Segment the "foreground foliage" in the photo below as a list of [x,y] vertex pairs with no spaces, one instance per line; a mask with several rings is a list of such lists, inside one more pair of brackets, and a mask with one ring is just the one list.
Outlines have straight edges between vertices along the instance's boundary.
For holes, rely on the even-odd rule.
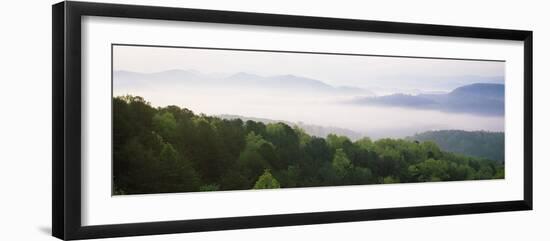
[[382,139],[375,141],[365,138],[352,142],[345,136],[329,135],[325,138],[310,136],[297,127],[291,127],[283,123],[264,124],[259,122],[236,119],[228,120],[210,116],[198,115],[187,109],[174,106],[154,108],[140,96],[124,96],[113,98],[113,166],[114,194],[132,194],[229,190],[372,184],[491,179],[504,177],[504,166],[496,161],[459,155],[443,151],[433,142],[422,142],[399,139]]

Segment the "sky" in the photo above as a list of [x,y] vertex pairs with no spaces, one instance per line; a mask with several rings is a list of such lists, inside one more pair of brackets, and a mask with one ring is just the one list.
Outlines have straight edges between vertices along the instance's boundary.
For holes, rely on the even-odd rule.
[[233,74],[239,72],[244,72],[264,76],[269,76],[291,74],[316,79],[334,86],[351,86],[363,88],[392,88],[448,91],[465,84],[479,82],[504,83],[505,62],[487,61],[475,61],[440,59],[337,55],[323,54],[307,54],[225,50],[214,50],[164,47],[124,46],[118,45],[114,47],[113,69],[144,73],[150,73],[176,69],[199,71],[206,74]]

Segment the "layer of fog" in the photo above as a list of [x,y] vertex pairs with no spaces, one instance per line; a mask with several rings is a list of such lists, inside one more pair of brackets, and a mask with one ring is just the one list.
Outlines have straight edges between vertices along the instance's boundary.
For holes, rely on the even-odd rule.
[[430,130],[456,129],[467,130],[504,131],[504,119],[500,116],[489,117],[455,113],[448,113],[431,110],[420,110],[390,107],[350,105],[341,103],[348,97],[337,96],[300,94],[281,91],[266,91],[237,88],[222,88],[218,89],[206,88],[140,88],[136,89],[128,88],[115,88],[113,95],[118,96],[128,94],[142,96],[154,106],[161,107],[169,105],[175,105],[192,110],[197,114],[218,115],[227,114],[287,121],[296,123],[301,122],[308,124],[349,129],[358,132],[375,139],[386,137],[403,137]]

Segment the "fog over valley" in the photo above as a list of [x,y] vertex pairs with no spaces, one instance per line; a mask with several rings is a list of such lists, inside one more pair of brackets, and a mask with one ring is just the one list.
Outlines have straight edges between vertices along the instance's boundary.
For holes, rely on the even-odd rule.
[[[464,86],[446,91],[439,91],[410,88],[406,91],[393,88],[384,89],[359,87],[344,84],[335,86],[316,79],[286,73],[272,76],[265,76],[243,72],[237,72],[223,75],[178,69],[151,73],[144,73],[121,70],[113,71],[113,95],[117,96],[129,94],[143,97],[154,106],[176,105],[200,113],[218,116],[228,115],[286,122],[321,127],[331,130],[340,130],[335,134],[346,135],[353,139],[363,136],[374,138],[410,136],[423,131],[452,129],[467,130],[504,131],[504,84],[492,83],[480,84],[472,80]],[[309,134],[318,135],[323,131]]]

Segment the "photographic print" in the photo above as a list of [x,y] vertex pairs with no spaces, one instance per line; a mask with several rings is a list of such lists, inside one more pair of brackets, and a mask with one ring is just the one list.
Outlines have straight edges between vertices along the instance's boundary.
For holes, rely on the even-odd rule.
[[282,51],[151,46],[114,44],[112,48],[112,167],[112,195],[118,195],[312,187],[487,180],[504,178],[505,60],[464,59],[334,53],[321,53]]
[[504,29],[307,16],[156,6],[64,1],[52,6],[52,235],[64,240],[196,232],[364,221],[527,210],[533,210],[533,31]]

